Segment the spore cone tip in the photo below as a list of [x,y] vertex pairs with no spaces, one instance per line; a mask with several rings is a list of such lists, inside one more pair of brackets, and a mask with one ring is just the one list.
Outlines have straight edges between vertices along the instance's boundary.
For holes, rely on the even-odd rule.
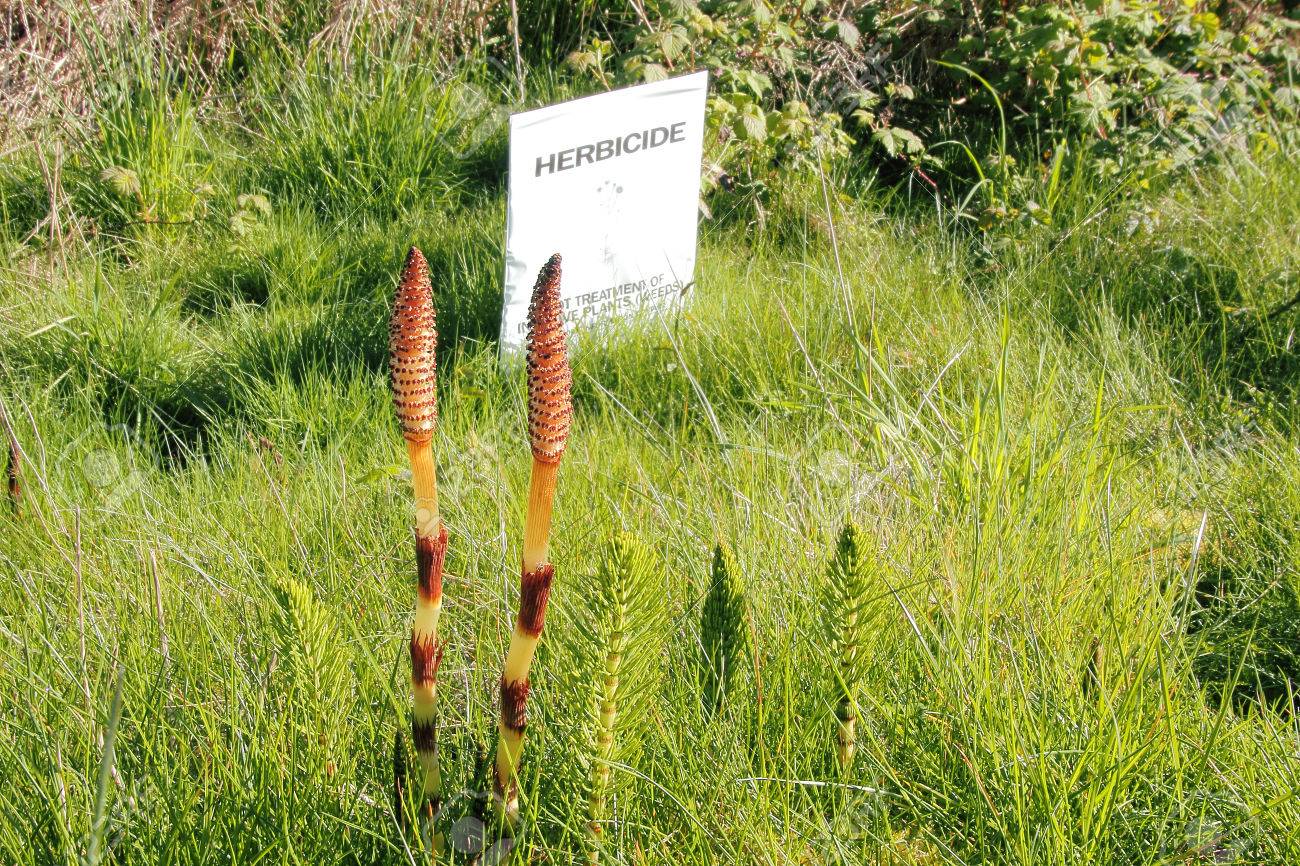
[[555,464],[562,456],[570,429],[572,413],[571,386],[572,379],[561,312],[560,284],[561,276],[561,257],[555,253],[540,270],[532,295],[529,309],[527,342],[528,416],[531,449],[536,460]]
[[437,329],[428,263],[418,248],[412,247],[408,254],[398,283],[389,331],[390,365],[390,379],[396,413],[406,439],[418,442],[427,441],[432,438],[437,419],[436,368]]

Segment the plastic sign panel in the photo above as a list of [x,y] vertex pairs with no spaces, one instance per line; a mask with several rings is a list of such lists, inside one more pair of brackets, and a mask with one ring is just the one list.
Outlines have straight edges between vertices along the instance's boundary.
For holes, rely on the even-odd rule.
[[503,355],[524,345],[528,304],[537,273],[552,253],[562,255],[562,291],[566,325],[585,325],[609,318],[662,310],[677,303],[692,282],[696,255],[697,225],[707,75],[706,71],[583,98],[511,116],[510,126],[509,190],[501,344]]

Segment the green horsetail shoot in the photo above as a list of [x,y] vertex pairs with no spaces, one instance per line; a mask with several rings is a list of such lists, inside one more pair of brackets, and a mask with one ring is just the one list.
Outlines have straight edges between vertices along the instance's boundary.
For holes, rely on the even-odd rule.
[[589,861],[595,864],[607,849],[605,839],[612,788],[612,766],[634,762],[639,749],[638,732],[651,721],[651,712],[659,683],[662,636],[668,624],[661,580],[662,572],[645,546],[632,533],[622,533],[604,545],[594,586],[588,587],[578,622],[586,661],[582,668],[591,680],[590,717],[587,737],[590,765],[588,800]]
[[714,550],[709,586],[701,616],[701,691],[706,713],[712,715],[724,707],[744,666],[748,639],[747,607],[744,587],[730,550],[719,541]]
[[843,527],[828,566],[824,609],[826,631],[832,648],[836,695],[836,762],[844,773],[851,769],[856,751],[857,725],[859,716],[858,693],[865,660],[865,631],[868,624],[868,593],[870,565],[867,554],[861,549],[860,532],[851,522]]

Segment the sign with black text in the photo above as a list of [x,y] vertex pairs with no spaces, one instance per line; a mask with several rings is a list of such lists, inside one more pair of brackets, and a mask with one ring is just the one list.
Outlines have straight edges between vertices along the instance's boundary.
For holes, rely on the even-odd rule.
[[554,252],[562,256],[562,293],[566,325],[586,324],[610,317],[663,309],[679,302],[694,276],[707,72],[701,72],[596,95],[515,115],[510,118],[509,189],[501,343],[503,351],[524,345],[529,297],[539,269]]

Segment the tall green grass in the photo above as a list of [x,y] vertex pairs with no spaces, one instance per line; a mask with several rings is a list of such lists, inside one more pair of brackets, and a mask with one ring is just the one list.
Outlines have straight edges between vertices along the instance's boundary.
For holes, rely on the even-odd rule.
[[[563,582],[538,657],[517,857],[568,861],[588,851],[593,767],[607,767],[601,849],[623,862],[1291,863],[1300,853],[1294,643],[1297,592],[1295,328],[1296,155],[1230,165],[1131,199],[1070,182],[1049,225],[969,234],[945,212],[809,195],[765,234],[706,223],[694,297],[670,319],[579,342],[573,374],[577,413],[557,505],[554,558]],[[390,282],[411,242],[427,252],[441,304],[440,487],[451,543],[446,584],[450,644],[442,667],[447,826],[483,813],[497,668],[510,632],[527,467],[522,380],[498,366],[494,344],[504,207],[498,188],[427,136],[448,118],[432,71],[374,58],[331,81],[320,65],[250,87],[248,102],[221,112],[173,87],[107,104],[95,138],[80,145],[69,218],[87,229],[61,247],[16,243],[31,226],[40,176],[15,170],[1,187],[8,263],[0,275],[0,395],[22,451],[25,515],[0,517],[0,861],[403,863],[423,859],[399,833],[390,798],[392,732],[404,706],[409,573],[403,459],[393,432],[383,363]],[[655,568],[626,597],[653,595],[657,640],[637,640],[637,690],[604,763],[593,752],[593,671],[624,596],[597,565],[620,530],[646,540]],[[872,530],[871,619],[856,649],[856,757],[833,774],[839,661],[824,636],[825,563],[846,518]],[[701,672],[701,606],[712,592],[711,550],[722,539],[744,579],[747,670],[723,713]],[[136,207],[97,183],[108,164],[135,170],[149,202],[211,184],[191,218],[96,233]],[[325,628],[335,639],[304,647],[298,636]]]

